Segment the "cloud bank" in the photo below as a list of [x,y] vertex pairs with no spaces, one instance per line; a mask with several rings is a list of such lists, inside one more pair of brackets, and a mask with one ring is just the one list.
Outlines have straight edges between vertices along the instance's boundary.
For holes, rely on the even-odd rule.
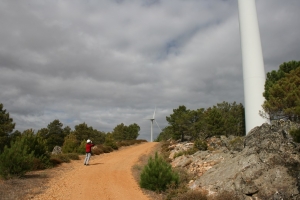
[[[241,56],[237,0],[218,0],[214,1],[198,0],[130,0],[90,1],[17,0],[17,1],[0,1],[0,41],[0,101],[16,123],[16,129],[22,131],[29,128],[37,130],[45,127],[55,119],[59,119],[64,125],[72,128],[76,125],[84,122],[98,130],[108,132],[121,123],[128,125],[136,122],[141,128],[140,138],[150,140],[150,121],[145,119],[152,116],[156,106],[156,119],[162,129],[167,125],[165,117],[170,115],[179,105],[184,105],[189,109],[207,108],[223,101],[244,103],[243,94],[242,60]],[[279,65],[290,60],[299,60],[300,44],[300,29],[297,25],[300,18],[300,0],[266,0],[256,2],[266,71],[277,70]],[[158,135],[160,129],[154,128],[154,138]]]

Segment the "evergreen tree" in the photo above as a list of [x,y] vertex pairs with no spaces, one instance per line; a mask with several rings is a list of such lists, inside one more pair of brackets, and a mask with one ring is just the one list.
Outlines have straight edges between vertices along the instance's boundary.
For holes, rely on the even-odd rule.
[[244,108],[242,104],[237,105],[236,102],[230,103],[224,101],[216,106],[219,111],[221,112],[222,118],[224,124],[223,135],[241,135],[239,136],[245,135],[245,123]]
[[57,119],[55,120],[49,124],[48,123],[47,129],[48,127],[49,133],[48,131],[49,137],[47,139],[48,150],[51,151],[52,151],[55,146],[61,146],[63,145],[65,134],[64,136],[63,124]]
[[135,123],[133,124],[129,124],[131,125],[127,126],[126,132],[125,136],[126,134],[126,140],[135,140],[139,135],[140,127]]
[[63,132],[65,136],[69,135],[70,134],[72,130],[71,129],[69,126],[67,126],[63,128]]
[[117,141],[128,140],[134,140],[138,137],[139,133],[138,132],[140,131],[140,127],[135,123],[128,126],[127,126],[122,123],[118,125],[114,128],[114,129],[112,133],[113,138]]
[[17,130],[14,131],[14,132],[9,135],[9,139],[10,143],[13,142],[15,142],[17,138],[21,136],[21,132]]
[[6,145],[2,154],[0,154],[0,174],[3,178],[18,177],[22,176],[33,168],[34,155],[34,151],[30,151],[30,149],[28,146],[27,138],[25,137],[18,137],[15,142],[12,143],[10,148],[9,149]]
[[265,90],[263,94],[263,95],[267,101],[269,100],[270,96],[270,90],[273,86],[278,81],[286,76],[286,74],[290,73],[290,71],[294,70],[299,67],[300,67],[300,61],[291,61],[289,62],[285,62],[279,66],[279,70],[275,71],[275,70],[272,71],[267,73],[267,75],[265,85]]
[[37,134],[38,135],[44,139],[46,140],[46,145],[49,152],[53,152],[52,151],[55,146],[62,146],[64,141],[65,133],[66,130],[63,129],[63,124],[57,119],[55,120],[49,124],[48,124],[47,128],[43,128],[38,131]]
[[75,129],[73,133],[74,133],[77,139],[77,140],[81,141],[85,140],[86,141],[87,139],[91,139],[92,141],[94,140],[93,135],[94,137],[94,130],[91,126],[90,128],[85,122],[81,124],[75,126]]
[[156,142],[165,141],[169,140],[169,139],[173,138],[173,133],[172,129],[173,130],[171,126],[166,126],[158,136],[155,140]]
[[140,176],[140,186],[143,188],[148,189],[154,191],[164,191],[166,190],[168,185],[172,183],[173,183],[178,186],[179,179],[179,175],[172,170],[172,166],[163,159],[162,157],[158,156],[157,151],[154,158],[150,157],[146,166],[144,167]]
[[126,136],[125,137],[125,132],[126,126],[122,123],[118,125],[113,129],[112,136],[115,139],[113,140],[120,141],[125,140]]
[[93,136],[91,137],[94,144],[103,144],[105,141],[106,134],[103,132],[96,130],[93,131]]
[[208,136],[221,135],[225,135],[225,124],[223,116],[221,111],[215,106],[211,107],[213,108],[208,108],[205,112],[205,119],[206,125],[205,132],[206,137]]
[[286,118],[292,121],[300,121],[300,66],[294,70],[292,70],[282,78],[274,84],[269,89],[268,94],[269,92],[269,98],[264,102],[263,107],[264,111],[269,115],[270,119]]
[[33,130],[31,129],[27,129],[29,130],[26,130],[21,134],[20,139],[21,137],[23,142],[28,148],[27,152],[29,155],[32,151],[35,159],[34,160],[34,169],[44,169],[50,166],[50,155],[47,150],[46,140],[39,136],[40,135],[35,134]]
[[196,139],[200,137],[200,133],[203,132],[205,123],[204,122],[204,108],[200,108],[202,109],[192,110],[190,113],[191,126],[190,129],[190,134],[193,139]]
[[190,109],[189,111],[183,104],[176,109],[173,109],[173,115],[172,113],[169,117],[165,117],[168,122],[172,130],[174,139],[181,139],[181,141],[183,141],[185,135],[189,134],[189,130],[191,125]]
[[0,154],[3,150],[5,145],[9,145],[9,135],[13,130],[15,127],[15,123],[13,123],[13,119],[11,118],[10,117],[8,112],[7,114],[5,109],[3,109],[3,104],[0,103]]

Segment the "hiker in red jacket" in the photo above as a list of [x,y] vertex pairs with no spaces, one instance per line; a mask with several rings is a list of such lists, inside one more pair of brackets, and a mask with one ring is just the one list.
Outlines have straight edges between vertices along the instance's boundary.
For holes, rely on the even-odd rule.
[[84,165],[90,165],[88,164],[91,156],[91,149],[94,145],[90,139],[88,139],[86,145],[86,156],[84,161]]

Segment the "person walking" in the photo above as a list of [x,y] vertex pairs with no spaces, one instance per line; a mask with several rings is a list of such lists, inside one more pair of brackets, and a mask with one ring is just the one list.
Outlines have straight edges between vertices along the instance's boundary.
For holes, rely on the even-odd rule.
[[86,156],[84,161],[84,165],[88,166],[89,165],[89,161],[91,156],[91,149],[94,145],[90,139],[88,139],[86,145]]

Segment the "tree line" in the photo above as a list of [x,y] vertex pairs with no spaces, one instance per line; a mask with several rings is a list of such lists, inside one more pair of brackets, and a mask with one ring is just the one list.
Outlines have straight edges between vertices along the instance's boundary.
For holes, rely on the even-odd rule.
[[207,109],[202,108],[195,110],[191,110],[187,109],[184,105],[179,106],[177,109],[173,109],[173,114],[166,117],[166,119],[169,125],[165,127],[158,137],[156,141],[166,140],[171,138],[175,139],[179,139],[183,141],[185,138],[189,138],[193,140],[200,139],[205,139],[212,136],[219,135],[236,135],[241,136],[245,135],[245,121],[244,106],[240,104],[235,103],[237,102],[229,103],[225,101]]
[[0,155],[6,145],[9,149],[17,139],[17,138],[22,137],[26,137],[29,135],[36,137],[41,140],[42,140],[45,147],[48,152],[52,152],[52,151],[55,146],[59,146],[63,147],[71,142],[73,147],[68,149],[69,152],[75,152],[79,151],[78,148],[84,144],[87,139],[91,139],[95,144],[106,144],[104,143],[110,141],[116,142],[124,140],[135,140],[139,135],[140,127],[135,123],[131,124],[127,126],[122,123],[118,125],[114,128],[112,132],[105,132],[94,129],[92,126],[88,126],[85,122],[80,124],[76,125],[73,130],[68,126],[64,127],[62,123],[57,119],[48,124],[47,128],[42,128],[36,132],[32,129],[28,129],[22,132],[17,130],[13,131],[15,127],[15,124],[7,111],[3,108],[3,104],[0,103]]

